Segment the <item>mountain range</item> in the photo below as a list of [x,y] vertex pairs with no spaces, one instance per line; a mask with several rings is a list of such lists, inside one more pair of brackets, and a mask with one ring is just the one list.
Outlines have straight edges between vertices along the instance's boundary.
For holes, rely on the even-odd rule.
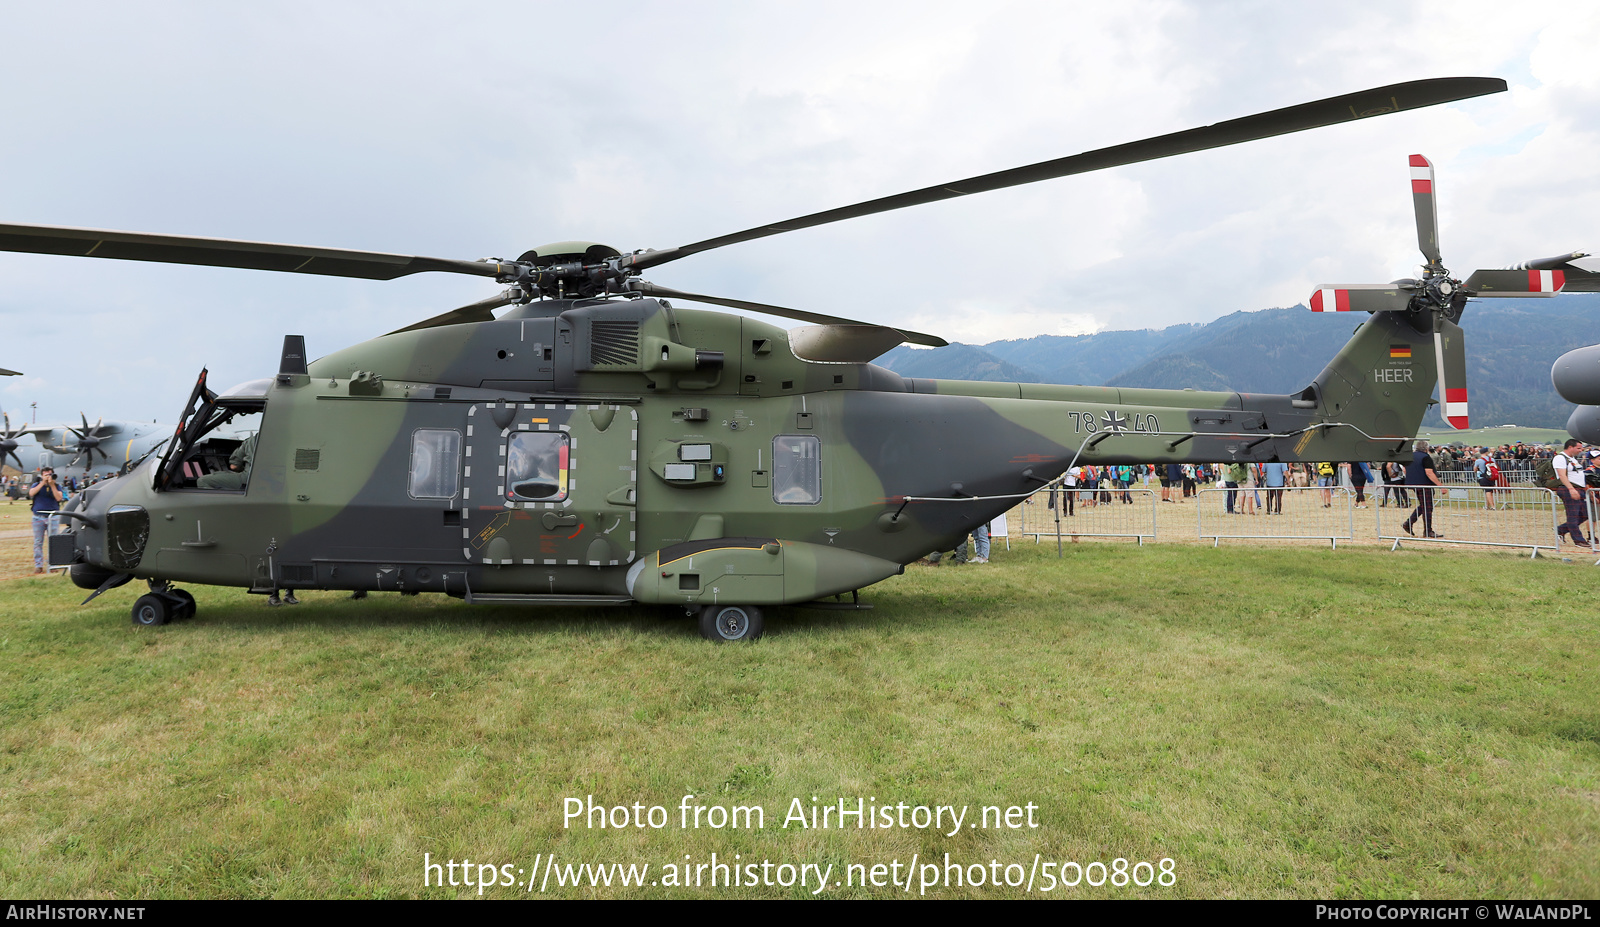
[[[1159,329],[1105,331],[1083,336],[1048,335],[977,345],[956,343],[942,349],[916,349],[901,345],[875,362],[906,377],[1278,393],[1296,392],[1310,383],[1366,316],[1311,312],[1302,306],[1237,312],[1205,324],[1181,324]],[[1474,424],[1562,428],[1574,406],[1558,397],[1548,375],[1555,358],[1574,348],[1600,342],[1600,294],[1569,294],[1550,299],[1475,300],[1467,305],[1460,325],[1465,329],[1471,418]],[[1435,406],[1424,419],[1424,427],[1445,427]]]

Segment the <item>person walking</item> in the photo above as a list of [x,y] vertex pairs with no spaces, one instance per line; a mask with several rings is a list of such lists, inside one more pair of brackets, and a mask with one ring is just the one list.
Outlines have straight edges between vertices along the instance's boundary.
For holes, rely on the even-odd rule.
[[1495,489],[1499,482],[1500,472],[1489,448],[1484,448],[1482,453],[1478,456],[1474,463],[1474,470],[1476,481],[1484,490],[1485,510],[1495,510]]
[[1269,515],[1275,514],[1282,515],[1282,505],[1288,468],[1287,464],[1280,462],[1269,462],[1264,465],[1264,481],[1267,488],[1266,503],[1266,510]]
[[1336,473],[1334,465],[1330,462],[1319,462],[1317,466],[1317,483],[1322,489],[1321,495],[1323,500],[1323,508],[1331,508],[1332,488],[1336,482]]
[[1412,464],[1406,470],[1406,485],[1414,486],[1418,504],[1413,513],[1400,527],[1409,535],[1414,535],[1413,527],[1421,518],[1424,538],[1443,538],[1442,534],[1434,532],[1432,523],[1434,494],[1433,487],[1441,484],[1433,457],[1429,453],[1429,443],[1425,440],[1416,440]]
[[1567,521],[1557,528],[1558,540],[1565,536],[1574,544],[1586,547],[1590,546],[1590,541],[1584,537],[1582,525],[1587,521],[1587,503],[1585,497],[1586,478],[1583,467],[1584,447],[1580,439],[1570,438],[1565,443],[1562,451],[1553,456],[1552,463],[1556,477],[1561,486],[1556,492],[1563,502]]
[[1351,462],[1349,466],[1350,480],[1355,493],[1355,508],[1367,509],[1365,491],[1366,485],[1372,481],[1372,474],[1365,461]]

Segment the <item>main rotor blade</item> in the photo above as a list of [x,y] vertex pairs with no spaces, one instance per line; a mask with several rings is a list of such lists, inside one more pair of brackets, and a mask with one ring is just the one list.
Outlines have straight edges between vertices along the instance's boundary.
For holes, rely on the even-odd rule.
[[2,368],[0,368],[0,376],[20,376],[25,374],[20,372]]
[[888,328],[900,335],[905,342],[933,347],[947,346],[948,342],[936,336],[888,326],[878,326],[855,320],[754,302],[689,293],[639,280],[638,289],[646,296],[682,299],[741,309],[787,318],[829,325],[863,326],[877,328]]
[[719,247],[839,221],[977,193],[1246,142],[1504,91],[1508,86],[1502,79],[1469,77],[1421,80],[1390,85],[1266,112],[1170,134],[862,202],[669,249],[638,254],[623,262],[642,269]]
[[842,363],[868,363],[904,342],[903,334],[896,330],[878,325],[814,325],[794,328],[788,332],[790,348],[797,357],[810,361]]
[[1412,154],[1409,159],[1419,248],[1426,259],[1428,268],[1435,273],[1442,269],[1440,250],[1437,238],[1438,224],[1436,202],[1433,189],[1434,173],[1431,163],[1422,154]]
[[222,239],[65,227],[0,224],[0,250],[211,266],[384,280],[427,271],[437,271],[493,277],[500,273],[498,264],[361,251]]
[[463,323],[491,321],[495,319],[492,310],[517,302],[521,295],[511,295],[514,291],[510,289],[499,294],[449,311],[388,333],[392,334]]

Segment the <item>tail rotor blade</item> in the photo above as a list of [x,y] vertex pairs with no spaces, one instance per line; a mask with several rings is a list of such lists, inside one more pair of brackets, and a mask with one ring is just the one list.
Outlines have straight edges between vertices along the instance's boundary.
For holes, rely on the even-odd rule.
[[1463,329],[1453,322],[1440,318],[1438,328],[1434,335],[1434,343],[1443,418],[1453,429],[1462,430],[1469,428],[1468,397]]
[[1442,268],[1441,257],[1438,239],[1438,225],[1436,201],[1434,194],[1434,173],[1432,163],[1421,154],[1412,154],[1410,158],[1411,180],[1419,248],[1426,259],[1428,268],[1438,273]]
[[1462,284],[1471,296],[1483,298],[1538,297],[1554,296],[1566,287],[1567,279],[1565,270],[1514,269],[1510,270],[1477,270]]
[[1313,294],[1309,302],[1309,307],[1312,312],[1381,311],[1405,311],[1409,306],[1412,296],[1409,291],[1394,284],[1377,285],[1322,285]]

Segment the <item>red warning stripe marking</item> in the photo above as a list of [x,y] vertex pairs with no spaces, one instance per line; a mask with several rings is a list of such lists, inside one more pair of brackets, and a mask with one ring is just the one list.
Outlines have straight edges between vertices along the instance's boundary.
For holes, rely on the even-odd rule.
[[1349,296],[1349,291],[1345,289],[1323,288],[1316,291],[1310,299],[1310,310],[1315,312],[1344,311],[1350,311]]
[[1528,274],[1528,288],[1530,292],[1558,292],[1564,287],[1565,279],[1564,272],[1559,270],[1537,270],[1529,269]]
[[1412,187],[1413,193],[1432,193],[1433,173],[1431,163],[1423,156],[1419,154],[1412,154],[1409,159]]

